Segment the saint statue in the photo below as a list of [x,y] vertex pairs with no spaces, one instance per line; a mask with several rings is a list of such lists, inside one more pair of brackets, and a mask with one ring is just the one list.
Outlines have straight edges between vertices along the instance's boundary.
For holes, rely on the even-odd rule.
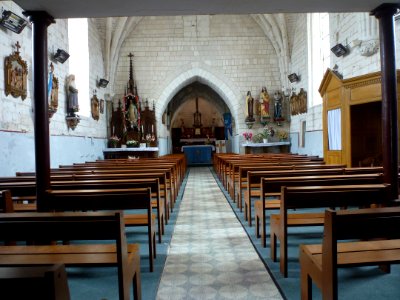
[[138,114],[138,112],[136,107],[133,103],[132,99],[129,99],[128,114],[128,119],[131,125],[132,126],[130,127],[137,126]]
[[254,122],[255,120],[253,115],[254,103],[254,99],[251,95],[251,93],[249,90],[247,93],[246,100],[247,112],[247,116],[245,120],[245,122]]
[[280,121],[278,120],[282,120],[282,97],[281,95],[278,91],[274,93],[274,119]]
[[266,87],[263,87],[261,92],[260,95],[260,112],[261,118],[268,118],[270,117],[269,110],[270,102],[270,98],[268,93]]
[[76,88],[75,81],[75,75],[72,74],[67,77],[66,83],[67,81],[67,97],[68,101],[67,102],[67,109],[68,113],[74,114],[74,113],[79,111],[78,96],[78,89]]

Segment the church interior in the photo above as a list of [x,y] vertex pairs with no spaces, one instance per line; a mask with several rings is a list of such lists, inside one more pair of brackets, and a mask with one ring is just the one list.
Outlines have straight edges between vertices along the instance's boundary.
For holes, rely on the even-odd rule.
[[[140,244],[140,255],[123,247],[122,259],[117,252],[118,271],[105,271],[115,281],[112,286],[100,275],[103,271],[83,274],[78,266],[61,263],[50,268],[58,274],[58,280],[45,283],[59,289],[59,295],[42,299],[347,299],[374,295],[374,299],[400,298],[400,289],[393,285],[400,277],[400,237],[394,230],[387,230],[393,253],[383,252],[384,259],[368,270],[369,274],[337,273],[332,289],[328,283],[330,276],[318,275],[314,261],[326,257],[321,253],[311,258],[309,251],[316,249],[298,244],[321,243],[321,230],[328,230],[326,208],[391,206],[385,220],[394,229],[400,221],[398,205],[398,147],[399,71],[395,68],[400,62],[400,1],[0,1],[0,200],[11,202],[0,208],[0,232],[15,229],[15,235],[0,233],[0,283],[29,264],[10,263],[1,249],[34,237],[50,241],[63,234],[67,237],[60,240],[102,240],[107,233],[89,237],[89,218],[97,218],[99,229],[107,222],[123,222],[127,232],[116,238],[117,243],[132,242]],[[324,203],[343,192],[340,202],[322,205],[325,216],[300,221],[288,237],[275,227],[295,220],[282,216],[284,192],[289,202],[292,192],[296,198],[296,186],[319,187]],[[54,231],[41,235],[50,217],[40,217],[34,214],[51,211],[113,211],[110,201],[117,206],[116,210],[140,209],[150,214],[140,219],[108,213],[81,213],[80,220],[71,221],[76,230],[82,226],[82,235],[68,233],[65,221],[54,221]],[[31,229],[24,233],[19,227],[7,227],[10,219],[4,216],[10,204],[17,225],[23,219],[18,214],[31,213]],[[225,227],[227,244],[213,243],[221,236],[209,228]],[[87,277],[96,277],[97,290],[84,291]],[[357,294],[362,275],[366,277],[364,294]],[[292,204],[294,209],[316,209],[319,206]],[[369,237],[363,232],[360,239],[383,237],[372,229]],[[376,265],[391,279],[377,279]],[[278,191],[268,192],[268,180],[279,186]],[[128,204],[127,197],[137,197],[137,204]],[[372,226],[361,218],[356,226]],[[306,193],[312,203],[316,191]],[[337,234],[350,239],[338,226]],[[224,215],[230,213],[234,220],[226,221]],[[43,266],[31,272],[47,272]],[[374,287],[384,285],[385,293]],[[352,190],[343,185],[358,185]]]

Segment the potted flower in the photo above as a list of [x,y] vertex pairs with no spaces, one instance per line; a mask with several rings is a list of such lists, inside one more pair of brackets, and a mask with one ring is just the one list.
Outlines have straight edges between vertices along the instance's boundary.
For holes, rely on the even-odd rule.
[[110,148],[117,148],[118,144],[120,139],[116,136],[111,136],[109,139],[109,144]]
[[278,132],[278,136],[280,141],[283,141],[287,139],[288,138],[288,134],[287,131],[282,130]]
[[274,129],[272,128],[274,127],[271,127],[265,126],[262,133],[263,135],[263,143],[268,143],[268,141],[269,137],[273,137],[275,133]]
[[128,140],[127,142],[126,140],[126,145],[128,148],[132,148],[139,147],[140,143],[138,141],[134,140]]
[[252,136],[252,132],[244,132],[243,135],[245,139],[246,143],[250,142],[252,138],[253,134]]

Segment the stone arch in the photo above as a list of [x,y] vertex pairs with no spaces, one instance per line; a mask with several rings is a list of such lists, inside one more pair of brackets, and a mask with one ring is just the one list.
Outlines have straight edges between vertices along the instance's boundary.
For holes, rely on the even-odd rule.
[[[239,101],[241,97],[240,92],[235,88],[233,84],[221,76],[220,76],[214,72],[203,67],[194,67],[190,66],[180,71],[178,75],[171,75],[166,84],[158,90],[158,94],[156,106],[156,116],[157,120],[161,120],[161,117],[171,99],[184,87],[196,81],[201,83],[207,85],[219,94],[228,107],[237,124],[238,124],[241,108],[240,107]],[[237,132],[237,125],[236,129]]]

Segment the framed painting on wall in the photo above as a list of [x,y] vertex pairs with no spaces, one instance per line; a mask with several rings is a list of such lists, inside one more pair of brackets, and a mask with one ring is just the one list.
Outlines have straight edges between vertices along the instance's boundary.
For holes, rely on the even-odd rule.
[[5,93],[7,97],[10,93],[14,98],[21,97],[23,101],[27,96],[27,73],[28,75],[27,65],[26,61],[22,60],[19,50],[20,46],[18,41],[15,45],[17,49],[14,53],[9,56],[5,58]]

